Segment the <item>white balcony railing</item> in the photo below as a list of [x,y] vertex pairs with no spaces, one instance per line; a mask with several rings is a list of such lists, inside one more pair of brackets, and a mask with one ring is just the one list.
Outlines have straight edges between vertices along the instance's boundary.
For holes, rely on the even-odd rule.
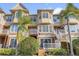
[[7,30],[3,30],[4,35],[5,34],[9,34],[9,31]]
[[37,30],[35,29],[30,29],[29,32],[31,34],[37,34]]
[[59,43],[43,43],[43,48],[47,49],[50,48],[60,48],[61,44]]

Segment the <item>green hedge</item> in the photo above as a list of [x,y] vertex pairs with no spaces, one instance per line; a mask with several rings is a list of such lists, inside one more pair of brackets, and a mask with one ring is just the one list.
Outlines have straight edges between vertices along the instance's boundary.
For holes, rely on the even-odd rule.
[[71,42],[73,43],[74,55],[79,55],[79,38],[75,39]]
[[61,48],[55,48],[53,49],[49,49],[47,54],[49,55],[53,55],[57,56],[60,55],[58,56],[63,56],[67,55],[67,51],[65,49]]
[[75,55],[79,56],[79,47],[76,47],[75,50]]
[[15,49],[7,48],[0,48],[0,55],[15,55]]

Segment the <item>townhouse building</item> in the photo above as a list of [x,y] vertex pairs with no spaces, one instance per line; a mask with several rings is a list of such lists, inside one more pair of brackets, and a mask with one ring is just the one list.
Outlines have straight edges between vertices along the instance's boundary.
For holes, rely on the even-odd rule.
[[[16,47],[16,43],[17,39],[16,41],[17,37],[16,39],[18,29],[17,24],[18,24],[18,20],[19,20],[17,15],[17,11],[22,10],[23,10],[25,11],[21,14],[25,16],[30,16],[32,23],[28,26],[29,32],[28,32],[29,34],[28,35],[35,37],[39,42],[40,47],[39,48],[49,49],[54,48],[59,48],[63,47],[67,48],[68,47],[70,42],[69,39],[68,32],[67,21],[64,17],[64,21],[62,24],[61,21],[60,17],[62,17],[61,14],[62,11],[59,12],[61,13],[55,14],[53,9],[38,9],[36,14],[30,14],[32,15],[28,14],[31,12],[21,4],[19,3],[20,4],[16,4],[16,6],[15,6],[10,10],[11,12],[11,14],[6,14],[1,8],[0,11],[0,48],[14,48]],[[71,38],[72,40],[78,38],[79,36],[79,22],[77,18],[73,15],[71,14],[73,13],[70,13],[69,18],[69,23]]]

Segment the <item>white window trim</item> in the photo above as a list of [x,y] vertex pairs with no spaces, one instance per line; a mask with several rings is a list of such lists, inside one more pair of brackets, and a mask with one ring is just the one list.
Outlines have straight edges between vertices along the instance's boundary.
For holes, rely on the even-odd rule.
[[[16,33],[16,31],[12,31],[13,26],[12,28],[12,26],[14,25],[11,25],[10,30],[10,32],[15,33]],[[15,30],[15,27],[14,28]]]
[[[50,28],[50,25],[47,25],[48,26],[48,32],[43,32],[43,27],[44,25],[40,25],[38,26],[38,30],[40,33],[50,33],[51,32],[50,29],[53,30],[52,28]],[[40,32],[40,28],[42,31]],[[45,25],[46,26],[46,25]],[[41,26],[42,26],[42,27]],[[40,27],[41,27],[41,28]]]
[[[42,12],[41,17],[43,19],[49,19],[49,12]],[[48,18],[43,18],[43,14],[46,13],[48,14]]]

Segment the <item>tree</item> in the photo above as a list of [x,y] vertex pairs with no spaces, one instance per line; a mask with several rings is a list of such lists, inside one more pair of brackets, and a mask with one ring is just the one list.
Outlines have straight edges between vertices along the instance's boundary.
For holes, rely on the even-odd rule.
[[18,51],[19,53],[17,54],[22,55],[35,55],[37,53],[39,45],[38,44],[38,40],[33,37],[27,37],[19,43]]
[[23,33],[28,31],[28,24],[32,23],[31,22],[30,17],[28,16],[24,16],[21,14],[25,11],[20,10],[18,11],[17,12],[18,22],[17,26],[18,25],[17,38],[17,40],[16,50],[16,54],[17,56],[17,52],[18,44],[19,42],[23,40],[21,39],[24,39],[25,36],[23,36]]
[[61,23],[63,23],[66,16],[68,16],[69,13],[70,15],[70,13],[77,16],[78,15],[75,15],[79,13],[78,7],[77,9],[72,3],[68,3],[66,8],[64,9],[66,10],[62,10],[60,19]]
[[[65,19],[67,19],[68,35],[69,35],[69,40],[70,40],[70,51],[71,51],[71,55],[73,55],[73,46],[72,46],[72,40],[71,41],[70,28],[69,28],[69,19],[68,18],[71,12],[71,14],[75,15],[76,14],[79,13],[79,10],[72,3],[68,3],[66,8],[65,8],[66,9],[61,12],[61,22],[63,23]],[[77,15],[76,16],[77,16]],[[76,17],[77,18],[77,17]]]
[[79,47],[79,39],[75,39],[71,42],[73,42],[73,47],[76,48],[74,47]]
[[79,38],[75,39],[72,41],[73,45],[73,47],[75,55],[79,55]]

